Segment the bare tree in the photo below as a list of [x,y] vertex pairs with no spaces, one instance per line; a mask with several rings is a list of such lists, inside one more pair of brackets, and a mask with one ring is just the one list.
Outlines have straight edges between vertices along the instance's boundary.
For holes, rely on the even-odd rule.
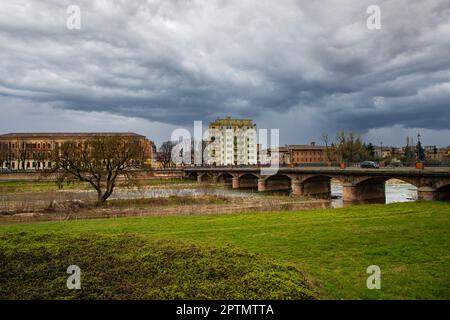
[[363,160],[366,156],[366,151],[363,142],[361,138],[357,133],[351,132],[347,133],[342,131],[336,135],[336,139],[335,146],[336,154],[341,161],[346,162],[357,162]]
[[7,143],[0,143],[0,168],[4,166],[4,163],[6,163],[5,166],[7,166],[8,160],[9,147]]
[[322,139],[325,145],[325,149],[324,152],[326,157],[329,162],[332,162],[335,158],[335,154],[334,145],[332,142],[330,146],[330,142],[329,137],[327,133],[323,133],[322,135]]
[[18,159],[18,169],[20,168],[23,170],[25,170],[25,166],[26,162],[29,158],[29,153],[32,148],[30,147],[29,143],[23,142],[21,142],[17,144],[18,150],[18,155],[17,153]]
[[157,159],[165,169],[173,166],[174,164],[172,160],[172,149],[174,148],[175,144],[174,142],[170,141],[165,141],[167,142],[163,142],[157,154]]
[[53,150],[51,160],[54,165],[47,173],[56,174],[58,183],[74,181],[88,182],[97,192],[98,198],[97,204],[99,205],[105,202],[112,194],[116,185],[117,179],[120,176],[124,177],[125,181],[130,184],[136,184],[136,177],[133,170],[143,165],[144,151],[143,146],[138,139],[119,137],[102,137],[81,142],[77,141],[64,142]]

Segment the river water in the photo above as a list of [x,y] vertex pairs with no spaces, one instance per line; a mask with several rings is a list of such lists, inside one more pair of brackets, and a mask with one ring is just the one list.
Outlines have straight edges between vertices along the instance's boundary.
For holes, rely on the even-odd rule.
[[[264,194],[260,193],[256,190],[234,190],[230,188],[218,187],[201,187],[189,188],[182,185],[159,189],[155,188],[138,190],[116,189],[110,199],[128,199],[153,198],[175,196],[192,196],[213,195],[227,197],[241,197],[245,198],[264,197]],[[18,207],[22,208],[47,207],[52,200],[62,201],[75,199],[84,200],[90,200],[94,201],[96,198],[96,193],[91,190],[68,190],[61,192],[53,192],[49,194],[33,193],[5,195],[0,195],[0,211]],[[386,203],[414,201],[417,197],[417,191],[415,187],[409,184],[393,182],[386,182]],[[342,192],[342,185],[331,182],[331,192],[332,198],[330,206],[334,208],[343,207]],[[275,192],[275,194],[288,195],[288,192]]]
[[[147,198],[177,196],[190,196],[213,195],[229,197],[247,197],[264,196],[255,190],[234,190],[230,188],[213,188],[209,187],[199,188],[183,188],[181,187],[176,189],[149,189],[138,192],[134,190],[126,191],[116,191],[111,198],[116,199]],[[417,197],[417,189],[412,185],[400,182],[387,182],[385,186],[386,194],[386,203],[405,202],[414,201]],[[331,195],[332,197],[331,206],[335,208],[341,207],[343,206],[342,193],[342,185],[337,183],[331,183]],[[280,194],[289,194],[286,192],[280,192]]]

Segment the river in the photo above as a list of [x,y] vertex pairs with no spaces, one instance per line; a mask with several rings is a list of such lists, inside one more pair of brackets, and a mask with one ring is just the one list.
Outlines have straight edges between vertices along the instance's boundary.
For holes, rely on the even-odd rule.
[[[182,185],[165,188],[154,188],[139,190],[116,189],[110,199],[124,199],[153,198],[175,196],[191,196],[214,195],[226,197],[242,197],[246,198],[263,197],[265,195],[256,191],[258,190],[234,190],[230,188],[218,187],[201,187],[187,188]],[[19,207],[25,210],[30,210],[36,207],[46,208],[52,200],[60,201],[77,199],[94,201],[96,198],[96,193],[92,190],[67,190],[60,192],[32,193],[0,195],[0,211],[7,211],[13,208]],[[414,186],[400,182],[394,181],[388,181],[386,184],[386,203],[414,201],[417,197],[417,191]],[[342,184],[331,182],[331,192],[332,198],[330,206],[334,208],[343,207],[342,192]],[[288,195],[288,192],[275,192],[275,194]]]
[[[175,196],[190,196],[215,195],[229,197],[247,197],[264,196],[255,190],[234,190],[230,188],[213,188],[209,187],[197,188],[184,188],[181,186],[175,189],[168,188],[162,189],[147,189],[140,192],[133,190],[117,190],[110,199],[149,198]],[[386,183],[386,203],[405,202],[414,201],[417,197],[417,189],[412,185],[393,180]],[[331,185],[332,207],[343,207],[342,194],[342,184],[332,182]],[[287,192],[280,192],[280,194],[287,194]]]

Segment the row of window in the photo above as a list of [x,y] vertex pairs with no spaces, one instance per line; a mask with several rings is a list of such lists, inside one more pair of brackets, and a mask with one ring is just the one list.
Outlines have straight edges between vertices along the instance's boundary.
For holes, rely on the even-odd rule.
[[293,154],[293,156],[310,155],[322,155],[322,151],[294,151]]
[[[37,162],[31,161],[33,162],[27,161],[25,164],[25,168],[29,169],[32,168],[38,169],[43,168],[47,168],[51,167],[51,162]],[[11,166],[12,169],[16,169],[16,163],[12,161]],[[20,169],[21,169],[24,167],[22,163],[19,163],[17,168]],[[5,167],[9,167],[8,162],[7,164],[6,162]]]
[[[42,146],[42,149],[51,149],[51,144],[49,143],[28,143],[22,142],[21,145],[21,148],[24,149],[41,149]],[[19,148],[20,146],[20,144],[12,143],[11,142],[11,147],[12,149]]]
[[301,162],[319,162],[324,160],[320,157],[312,157],[308,158],[302,157],[294,157],[293,160],[294,163]]

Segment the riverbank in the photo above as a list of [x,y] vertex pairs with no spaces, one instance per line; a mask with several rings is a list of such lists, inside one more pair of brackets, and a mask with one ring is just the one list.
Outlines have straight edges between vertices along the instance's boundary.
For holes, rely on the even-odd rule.
[[214,195],[207,196],[173,196],[156,198],[124,199],[110,200],[104,205],[99,207],[91,203],[86,203],[79,200],[71,200],[44,202],[48,207],[25,211],[21,210],[7,211],[0,212],[0,224],[9,223],[32,222],[58,220],[71,220],[88,219],[153,216],[186,215],[218,214],[223,213],[294,210],[306,210],[330,207],[330,201],[317,199],[297,198],[283,196],[247,197],[234,197]]
[[97,196],[94,190],[84,183],[65,184],[62,190],[53,182],[36,182],[26,181],[0,182],[0,223],[25,222],[59,220],[72,220],[96,218],[109,218],[143,216],[152,216],[182,214],[186,215],[242,212],[288,210],[302,210],[316,208],[325,208],[330,206],[330,202],[326,200],[319,200],[306,197],[292,197],[269,192],[263,195],[251,190],[234,190],[224,185],[210,185],[206,184],[198,185],[195,181],[178,179],[139,181],[139,187],[128,188],[119,183],[110,199],[102,206],[96,206]]
[[[183,214],[187,215],[241,212],[293,210],[301,210],[323,208],[339,208],[344,206],[342,199],[342,185],[332,183],[331,188],[332,200],[320,200],[308,197],[293,197],[287,191],[259,193],[255,190],[235,190],[226,185],[208,184],[198,185],[195,181],[179,179],[139,181],[139,188],[129,188],[119,184],[114,193],[104,206],[100,207],[95,206],[97,194],[87,184],[77,183],[66,185],[60,190],[54,182],[0,182],[0,223],[35,221],[62,220],[121,217],[130,216],[145,216]],[[417,198],[416,187],[403,183],[386,184],[386,203],[413,201]]]
[[[145,292],[151,287],[141,288],[139,274],[145,274],[153,281],[152,275],[160,275],[159,280],[171,284],[170,278],[176,275],[180,283],[189,283],[189,275],[196,270],[214,270],[221,259],[219,254],[220,250],[232,247],[271,263],[291,266],[303,274],[318,298],[343,299],[450,299],[450,204],[442,202],[416,202],[383,205],[365,205],[338,209],[205,215],[182,215],[89,220],[0,225],[0,250],[4,267],[14,265],[19,267],[0,270],[0,279],[10,279],[7,285],[8,292],[1,292],[7,297],[24,295],[27,288],[36,288],[34,298],[81,298],[66,290],[60,295],[45,295],[46,291],[52,293],[60,285],[65,286],[65,269],[59,271],[57,278],[49,278],[46,274],[54,275],[57,270],[82,262],[86,284],[90,286],[83,289],[88,293],[94,290],[100,298],[112,290],[110,284],[116,280],[121,284],[120,272],[122,264],[103,264],[104,269],[91,269],[89,263],[83,257],[95,257],[101,260],[110,257],[96,250],[96,243],[109,243],[104,237],[125,240],[129,237],[138,236],[153,257],[155,243],[187,243],[201,247],[217,248],[195,254],[194,264],[202,262],[201,269],[195,269],[188,258],[177,258],[184,268],[167,270],[168,280],[160,273],[168,264],[162,264],[157,274],[150,270],[151,265],[141,263],[139,269],[131,268],[131,277],[127,277],[126,285],[128,295],[124,294],[119,298],[140,297],[136,292]],[[369,290],[366,285],[367,267],[375,264],[381,268],[381,290]],[[70,244],[69,238],[81,244],[83,254],[64,257],[62,246]],[[227,273],[246,275],[245,267],[241,272],[236,270],[219,273],[215,279],[218,283],[227,283]],[[182,299],[195,297],[193,291],[186,291],[181,287]],[[127,262],[120,258],[124,249],[117,247],[118,253],[113,259]],[[264,285],[265,281],[257,281],[257,286],[264,290],[272,290]],[[237,287],[247,282],[229,280]],[[112,250],[122,242],[112,241]],[[28,287],[23,281],[23,271],[27,276]],[[288,270],[277,269],[286,276]],[[220,293],[215,298],[223,298]]]

